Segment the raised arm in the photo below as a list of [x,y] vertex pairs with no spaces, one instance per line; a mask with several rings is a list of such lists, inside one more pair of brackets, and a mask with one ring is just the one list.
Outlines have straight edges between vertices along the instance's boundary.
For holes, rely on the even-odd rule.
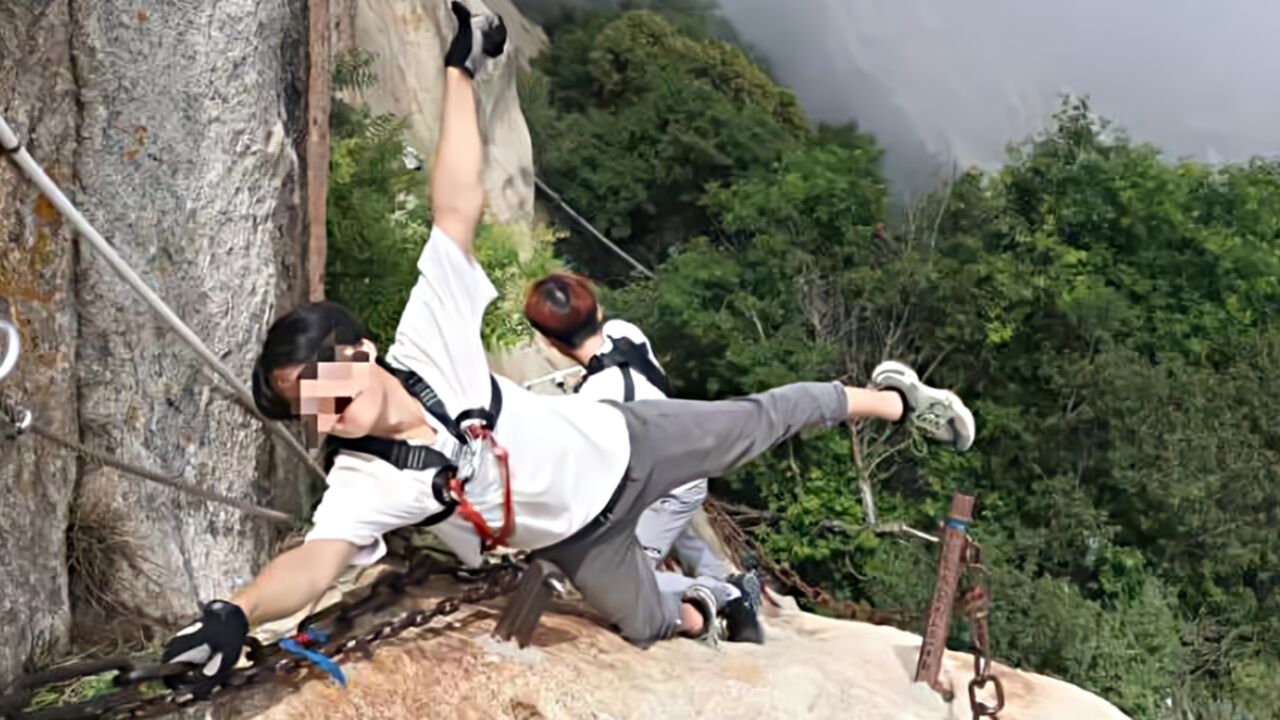
[[445,84],[441,128],[430,176],[430,200],[434,223],[469,255],[484,203],[483,173],[483,149],[472,79],[487,59],[500,55],[506,44],[506,29],[500,17],[489,15],[472,15],[462,3],[454,1],[451,7],[459,25],[445,58]]

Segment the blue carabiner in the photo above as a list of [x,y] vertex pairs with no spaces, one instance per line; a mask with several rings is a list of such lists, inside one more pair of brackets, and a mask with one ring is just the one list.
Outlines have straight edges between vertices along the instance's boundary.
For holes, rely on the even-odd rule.
[[280,640],[278,644],[282,649],[291,654],[310,662],[330,676],[340,687],[346,688],[346,678],[338,664],[330,658],[319,652],[309,649],[304,645],[311,645],[322,646],[328,642],[328,635],[322,631],[306,629],[301,631],[292,637]]

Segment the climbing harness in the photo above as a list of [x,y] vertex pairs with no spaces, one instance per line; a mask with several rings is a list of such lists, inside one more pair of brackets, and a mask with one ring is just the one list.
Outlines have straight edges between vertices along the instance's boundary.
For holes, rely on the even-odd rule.
[[[463,592],[441,599],[428,609],[412,609],[356,633],[356,621],[397,604],[409,589],[421,589],[433,575],[438,574],[439,566],[419,556],[406,571],[388,572],[376,580],[362,597],[340,601],[304,619],[298,626],[306,629],[268,645],[249,638],[246,665],[233,669],[224,686],[200,696],[185,688],[169,690],[151,681],[173,678],[189,679],[199,665],[188,663],[149,664],[145,658],[123,656],[96,659],[60,666],[18,678],[0,699],[0,718],[7,720],[61,720],[143,718],[164,716],[205,701],[218,702],[249,687],[272,681],[298,681],[319,670],[332,678],[338,662],[355,652],[368,660],[379,643],[458,612],[463,606],[488,601],[504,595],[514,587],[520,568],[510,561],[479,571],[452,571],[456,580],[470,584]],[[112,672],[113,691],[89,700],[65,706],[29,708],[32,698],[43,688]],[[288,648],[307,651],[301,656]]]
[[18,165],[90,246],[153,310],[195,353],[206,365],[224,380],[244,407],[264,424],[267,429],[275,435],[318,477],[323,478],[324,474],[295,436],[278,423],[271,422],[258,411],[249,390],[235,375],[138,275],[68,199],[28,152],[4,118],[0,115],[0,149]]
[[[622,373],[624,384],[624,402],[631,402],[635,400],[635,387],[632,369],[637,371],[665,395],[670,393],[669,383],[666,376],[650,357],[647,343],[637,343],[626,337],[619,338],[609,337],[613,347],[609,352],[592,357],[586,366],[586,375],[583,380],[612,367],[618,367]],[[575,392],[583,387],[580,382]]]
[[[490,376],[491,395],[490,408],[472,409],[451,417],[436,391],[413,371],[392,369],[404,388],[423,406],[460,445],[457,457],[451,457],[433,447],[369,436],[353,439],[333,438],[332,449],[363,453],[378,457],[402,470],[435,472],[432,482],[432,493],[442,509],[418,523],[418,527],[430,527],[446,520],[456,513],[471,524],[479,537],[482,553],[505,546],[516,526],[508,454],[493,436],[502,408],[502,392],[495,378]],[[469,487],[473,497],[485,496],[496,491],[502,494],[500,526],[496,529],[466,495]]]

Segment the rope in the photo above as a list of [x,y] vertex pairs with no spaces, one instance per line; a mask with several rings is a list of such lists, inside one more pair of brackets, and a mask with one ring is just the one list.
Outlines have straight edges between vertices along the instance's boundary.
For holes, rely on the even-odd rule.
[[288,514],[214,492],[181,480],[177,474],[164,474],[122,461],[112,456],[92,449],[82,444],[63,437],[38,423],[33,423],[29,412],[6,399],[0,397],[0,413],[4,413],[0,422],[8,422],[15,430],[11,433],[14,438],[28,431],[54,444],[75,452],[100,464],[120,471],[203,499],[207,501],[232,507],[246,514],[280,523],[291,524],[300,520]]
[[78,232],[107,263],[195,353],[211,369],[227,383],[244,406],[289,448],[318,477],[324,478],[324,473],[297,439],[282,426],[268,420],[257,410],[250,392],[203,342],[133,270],[69,200],[27,151],[2,115],[0,115],[0,148],[12,159],[49,199],[64,217],[72,223]]
[[634,267],[640,273],[651,279],[657,279],[656,274],[640,263],[616,244],[607,238],[590,223],[569,206],[563,198],[548,186],[539,177],[535,176],[535,186],[559,206],[577,223],[596,239]]

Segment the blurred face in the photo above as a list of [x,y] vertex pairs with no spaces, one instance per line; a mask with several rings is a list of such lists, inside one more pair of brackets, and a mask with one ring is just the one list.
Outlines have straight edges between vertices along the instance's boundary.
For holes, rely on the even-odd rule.
[[341,437],[356,438],[370,434],[381,415],[386,390],[381,377],[387,374],[375,362],[376,348],[367,340],[358,345],[335,346],[332,360],[282,367],[273,372],[272,381],[280,392],[290,399],[295,414],[303,419],[307,428],[307,441],[314,446],[320,435],[331,434]]

